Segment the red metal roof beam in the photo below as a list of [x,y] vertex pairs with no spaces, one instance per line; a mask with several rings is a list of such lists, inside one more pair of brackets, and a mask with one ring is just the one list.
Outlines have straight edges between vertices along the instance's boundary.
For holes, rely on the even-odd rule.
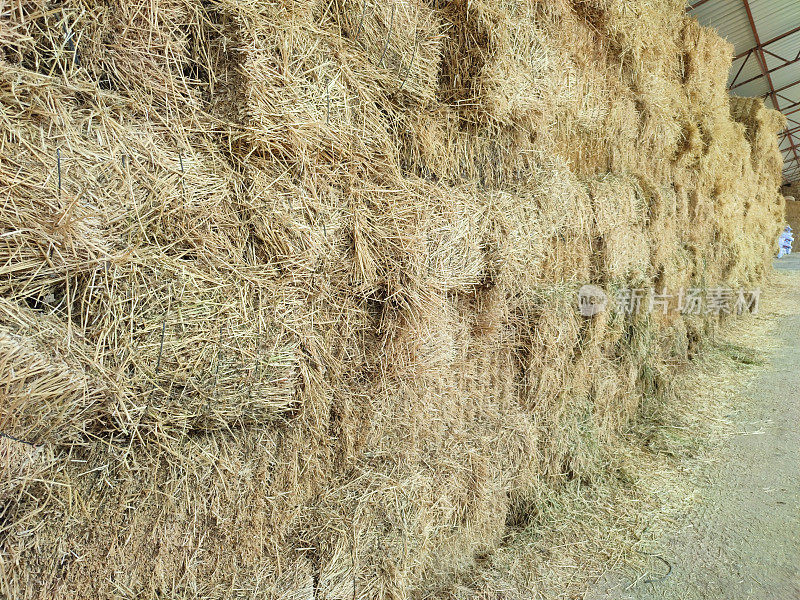
[[787,129],[779,133],[779,137],[785,137],[789,134],[800,133],[800,126],[795,127],[790,129]]
[[[776,94],[780,94],[779,93],[797,85],[800,84],[800,80],[797,80],[774,90]],[[788,99],[787,100],[791,102],[792,100]],[[785,99],[787,99],[785,97],[781,96]]]
[[[758,37],[756,35],[756,46],[746,51],[735,56],[733,60],[736,60],[743,57],[750,52],[754,50],[759,50],[791,35],[800,32],[800,25],[786,32],[767,41],[763,43],[758,41]],[[748,3],[747,12],[750,13],[749,5]]]
[[[736,78],[734,78],[734,81],[729,89],[732,90],[738,88],[751,82],[765,77],[766,76],[762,73],[744,81],[737,83],[734,85]],[[768,70],[767,72],[771,74],[783,68],[800,62],[800,57],[796,58],[783,64]]]

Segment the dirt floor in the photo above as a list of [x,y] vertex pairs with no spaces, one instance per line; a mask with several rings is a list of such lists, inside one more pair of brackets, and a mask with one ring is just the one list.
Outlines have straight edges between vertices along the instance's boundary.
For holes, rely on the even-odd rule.
[[786,600],[800,599],[800,253],[776,261],[782,309],[767,316],[773,322],[754,338],[739,342],[764,359],[764,366],[744,387],[726,418],[731,428],[717,451],[718,457],[707,468],[698,484],[700,501],[674,525],[672,531],[656,542],[647,556],[647,571],[613,573],[604,577],[596,588],[584,597],[589,600],[661,599],[666,600],[738,600],[743,599]]

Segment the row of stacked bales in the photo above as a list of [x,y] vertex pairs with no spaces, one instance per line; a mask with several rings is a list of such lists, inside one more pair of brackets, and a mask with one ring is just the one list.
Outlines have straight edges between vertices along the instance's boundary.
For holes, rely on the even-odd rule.
[[[777,250],[773,226],[776,220],[781,231],[785,220],[786,204],[783,194],[773,194],[775,183],[782,182],[783,156],[776,143],[775,133],[786,128],[786,118],[780,112],[768,109],[760,99],[731,97],[731,113],[734,120],[744,128],[745,137],[750,147],[750,164],[743,166],[742,177],[738,184],[744,197],[744,206],[747,214],[757,216],[745,220],[741,228],[730,234],[739,236],[739,251],[743,256],[759,256],[758,264],[767,266]],[[769,243],[761,244],[765,238]]]
[[609,289],[751,286],[764,274],[781,216],[780,167],[772,158],[778,120],[759,103],[732,114],[725,87],[732,49],[688,17],[680,1],[426,2],[210,0],[39,2],[15,3],[0,16],[0,132],[0,321],[3,458],[0,594],[17,598],[136,597],[404,598],[416,594],[447,595],[447,580],[502,543],[507,531],[534,522],[542,498],[574,478],[590,484],[607,476],[605,465],[643,402],[668,386],[668,368],[687,360],[717,317],[605,313],[589,321],[576,312],[575,291],[585,282]]
[[781,190],[782,193],[785,197],[785,224],[791,227],[795,235],[800,231],[800,201],[797,199],[800,198],[800,184],[796,182],[785,183]]

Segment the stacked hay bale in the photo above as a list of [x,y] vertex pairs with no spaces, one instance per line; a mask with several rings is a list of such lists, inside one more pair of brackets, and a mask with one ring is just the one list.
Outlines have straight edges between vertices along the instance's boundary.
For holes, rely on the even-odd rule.
[[797,200],[800,198],[800,184],[793,182],[783,186],[781,190],[785,198],[785,211],[784,224],[791,226],[796,235],[800,228],[800,201]]
[[787,196],[785,199],[785,223],[792,227],[793,232],[800,231],[800,202],[793,197]]
[[776,134],[786,127],[786,119],[781,113],[766,108],[760,98],[743,98],[731,97],[731,113],[735,121],[744,126],[746,139],[751,149],[750,163],[752,174],[747,173],[743,181],[753,181],[753,186],[749,189],[740,187],[745,195],[743,205],[747,217],[744,222],[744,228],[731,233],[740,237],[738,244],[750,246],[740,250],[744,256],[760,256],[759,264],[766,265],[771,257],[775,256],[775,242],[761,246],[757,245],[764,239],[776,238],[783,228],[784,216],[786,209],[783,195],[773,193],[783,167],[783,158],[775,142]]
[[668,368],[687,359],[717,315],[607,313],[588,321],[578,315],[575,290],[585,282],[611,289],[752,286],[764,272],[780,216],[779,167],[772,158],[776,118],[760,105],[733,120],[725,86],[732,48],[684,15],[683,2],[602,0],[539,2],[362,2],[354,0],[105,2],[40,0],[15,6],[0,22],[4,53],[0,66],[1,295],[2,391],[0,430],[14,438],[3,484],[2,594],[15,597],[196,597],[399,598],[428,593],[499,545],[508,530],[532,522],[544,494],[575,478],[590,484],[608,476],[604,466],[643,401],[668,387]]

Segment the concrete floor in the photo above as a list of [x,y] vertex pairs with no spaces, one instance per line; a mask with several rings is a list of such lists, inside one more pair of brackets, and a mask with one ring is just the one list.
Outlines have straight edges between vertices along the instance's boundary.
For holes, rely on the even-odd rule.
[[774,265],[776,269],[781,270],[800,270],[800,252],[794,252],[791,254],[783,257],[779,259],[774,260]]

